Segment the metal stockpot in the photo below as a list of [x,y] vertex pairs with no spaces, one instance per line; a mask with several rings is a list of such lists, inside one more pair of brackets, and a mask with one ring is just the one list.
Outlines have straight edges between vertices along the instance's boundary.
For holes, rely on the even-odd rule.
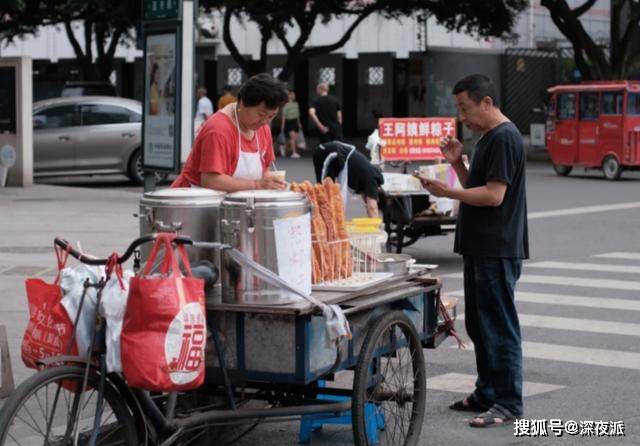
[[[278,273],[275,236],[273,224],[274,220],[301,216],[311,211],[310,203],[304,194],[287,191],[257,190],[232,193],[227,195],[221,205],[221,223],[222,241],[236,248],[258,263],[272,271]],[[297,301],[296,297],[290,296],[285,292],[268,285],[238,264],[225,253],[222,254],[222,301],[232,303],[281,304]]]
[[[145,193],[140,201],[140,235],[163,231],[177,231],[182,235],[190,236],[194,241],[221,242],[220,223],[220,206],[226,193],[202,188],[169,188]],[[220,252],[215,250],[187,247],[189,259],[192,264],[201,260],[211,261],[219,270],[221,269]],[[207,294],[207,303],[219,303],[221,299],[221,284],[219,280],[213,290]],[[145,244],[141,250],[142,260],[146,259],[150,250],[150,244]]]

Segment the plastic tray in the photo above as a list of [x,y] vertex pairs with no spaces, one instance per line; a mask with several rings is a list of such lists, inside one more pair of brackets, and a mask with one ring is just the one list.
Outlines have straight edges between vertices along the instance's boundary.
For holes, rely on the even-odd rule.
[[368,273],[354,273],[351,278],[339,280],[340,281],[325,282],[311,286],[313,291],[359,291],[383,282],[392,277],[394,273],[383,273],[372,272]]

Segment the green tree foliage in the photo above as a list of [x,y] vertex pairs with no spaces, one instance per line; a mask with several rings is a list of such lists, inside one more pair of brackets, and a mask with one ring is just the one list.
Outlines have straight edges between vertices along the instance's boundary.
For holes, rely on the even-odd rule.
[[576,65],[580,71],[583,79],[590,80],[626,79],[636,71],[640,69],[640,0],[611,0],[610,44],[608,48],[598,45],[588,33],[581,22],[580,17],[594,6],[598,0],[586,0],[580,7],[572,8],[568,5],[566,0],[542,0],[541,4],[548,9],[554,23],[562,33],[571,43],[573,47]]
[[[372,14],[380,14],[389,19],[420,13],[432,16],[449,30],[463,31],[481,37],[513,38],[511,31],[519,12],[527,6],[529,0],[322,0],[200,0],[200,5],[208,9],[219,8],[224,13],[223,39],[232,56],[245,73],[249,75],[266,70],[267,44],[273,38],[278,39],[287,51],[287,60],[279,76],[280,80],[287,80],[301,61],[339,49],[346,43],[360,23]],[[230,24],[232,17],[257,24],[261,36],[259,61],[252,61],[241,55],[234,40],[242,36],[232,36]],[[307,42],[314,28],[323,26],[333,18],[353,17],[350,26],[330,44],[319,46],[308,46]]]
[[[81,66],[85,80],[108,80],[113,69],[114,55],[119,43],[131,44],[133,40],[133,30],[136,23],[140,18],[141,10],[140,2],[128,0],[57,0],[53,1],[43,0],[9,0],[6,4],[2,2],[0,8],[1,23],[0,28],[0,39],[6,39],[10,42],[17,37],[37,33],[40,26],[59,25],[64,28],[70,43]],[[80,22],[85,26],[82,39],[77,39],[74,33],[74,24]]]

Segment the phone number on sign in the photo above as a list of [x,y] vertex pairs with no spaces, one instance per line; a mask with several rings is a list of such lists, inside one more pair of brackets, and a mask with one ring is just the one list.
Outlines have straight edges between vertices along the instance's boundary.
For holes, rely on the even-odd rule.
[[546,437],[552,434],[559,438],[565,433],[571,436],[594,437],[614,437],[625,436],[625,428],[624,421],[603,421],[583,420],[579,421],[569,420],[565,422],[559,419],[516,419],[514,422],[514,436],[519,437]]

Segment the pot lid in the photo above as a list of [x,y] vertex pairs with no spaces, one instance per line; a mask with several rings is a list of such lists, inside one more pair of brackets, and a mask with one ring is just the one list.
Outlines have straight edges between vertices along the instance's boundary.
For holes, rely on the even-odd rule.
[[224,192],[203,188],[167,188],[163,189],[144,193],[143,197],[146,199],[161,200],[189,200],[196,199],[217,198],[219,199],[225,196]]
[[290,191],[268,190],[248,190],[228,194],[224,199],[228,201],[239,202],[244,202],[248,199],[253,198],[256,203],[267,202],[293,202],[302,200],[306,198],[305,194]]

